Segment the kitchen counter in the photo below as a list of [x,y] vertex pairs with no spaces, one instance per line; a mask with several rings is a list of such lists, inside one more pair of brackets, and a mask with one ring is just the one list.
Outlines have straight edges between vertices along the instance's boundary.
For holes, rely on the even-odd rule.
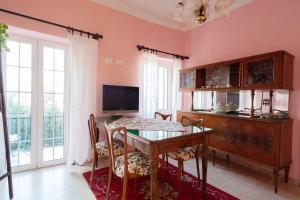
[[230,114],[218,112],[208,111],[200,111],[182,110],[177,110],[180,112],[196,114],[206,115],[215,116],[225,117],[229,118],[240,119],[256,121],[273,122],[278,122],[287,120],[290,118],[284,119],[272,119],[264,118],[260,116],[258,116],[250,117],[250,113],[249,115],[241,114]]

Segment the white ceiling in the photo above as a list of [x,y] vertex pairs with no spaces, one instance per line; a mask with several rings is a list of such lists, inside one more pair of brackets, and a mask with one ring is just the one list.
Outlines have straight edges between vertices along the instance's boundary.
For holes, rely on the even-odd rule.
[[[107,6],[114,9],[128,14],[134,16],[141,18],[148,21],[168,27],[183,31],[186,31],[195,27],[195,24],[188,20],[184,22],[177,22],[169,16],[170,9],[174,7],[178,2],[178,0],[90,0],[96,3]],[[233,0],[233,3],[229,9],[231,11],[240,7],[253,1],[254,0]],[[216,17],[215,16],[214,10],[211,5],[209,13],[209,21]],[[210,4],[216,2],[216,0],[210,0]]]

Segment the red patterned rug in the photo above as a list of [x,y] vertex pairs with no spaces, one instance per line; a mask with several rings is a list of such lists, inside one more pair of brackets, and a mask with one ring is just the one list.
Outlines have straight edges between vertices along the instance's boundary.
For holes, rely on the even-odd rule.
[[[164,176],[163,180],[160,180],[159,193],[159,199],[170,200],[191,200],[196,199],[219,200],[236,200],[238,199],[229,194],[211,185],[207,184],[207,193],[205,197],[204,197],[196,177],[190,174],[185,172],[182,182],[181,196],[177,190],[177,174],[176,176],[177,167],[169,164],[167,169],[165,169]],[[132,200],[137,200],[150,199],[150,185],[149,176],[137,179],[136,186],[136,191],[134,185],[134,180],[129,180],[127,196],[127,199]],[[91,188],[94,194],[98,200],[104,200],[107,189],[108,175],[108,168],[104,168],[96,170],[93,183]],[[122,182],[120,178],[114,175],[112,182],[112,191],[110,196],[112,200],[117,200],[121,199],[122,191]],[[87,172],[82,174],[86,180],[89,184],[90,180],[91,172]]]

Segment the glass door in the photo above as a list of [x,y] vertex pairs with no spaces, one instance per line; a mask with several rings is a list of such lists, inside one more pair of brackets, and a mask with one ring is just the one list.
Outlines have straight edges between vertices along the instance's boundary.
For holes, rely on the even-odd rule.
[[42,133],[39,142],[40,150],[40,165],[52,165],[50,164],[65,162],[66,154],[66,150],[65,129],[66,125],[65,121],[65,106],[66,102],[65,95],[65,82],[66,78],[65,68],[66,58],[65,60],[66,51],[65,46],[57,44],[45,42],[39,42],[39,56],[40,60],[39,64],[40,68],[39,75],[39,82],[43,84],[40,88],[40,101],[39,114],[40,118],[39,123],[39,132]]
[[66,161],[66,115],[66,97],[65,99],[66,75],[65,71],[66,63],[66,49],[65,45],[51,42],[46,42],[14,35],[10,35],[7,45],[9,50],[5,55],[4,77],[8,124],[12,166],[14,171],[21,171],[34,168],[62,163]]
[[7,44],[9,50],[5,56],[4,80],[5,86],[4,84],[6,99],[6,104],[10,146],[12,167],[15,168],[15,171],[29,169],[33,167],[35,163],[35,159],[36,147],[34,138],[36,134],[35,125],[36,127],[36,108],[32,105],[36,105],[36,88],[34,78],[36,75],[36,41],[29,39],[15,36],[11,36]]

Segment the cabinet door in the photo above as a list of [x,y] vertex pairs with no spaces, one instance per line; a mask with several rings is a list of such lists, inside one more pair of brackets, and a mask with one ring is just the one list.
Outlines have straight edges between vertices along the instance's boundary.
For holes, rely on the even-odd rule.
[[186,71],[181,71],[180,74],[180,88],[181,90],[185,90],[194,89],[195,87],[195,70],[188,70]]
[[276,53],[276,54],[263,55],[261,56],[249,58],[244,60],[244,70],[243,68],[244,76],[244,87],[248,88],[263,89],[278,89],[282,88],[282,75],[283,71],[282,64],[282,58],[281,54]]

